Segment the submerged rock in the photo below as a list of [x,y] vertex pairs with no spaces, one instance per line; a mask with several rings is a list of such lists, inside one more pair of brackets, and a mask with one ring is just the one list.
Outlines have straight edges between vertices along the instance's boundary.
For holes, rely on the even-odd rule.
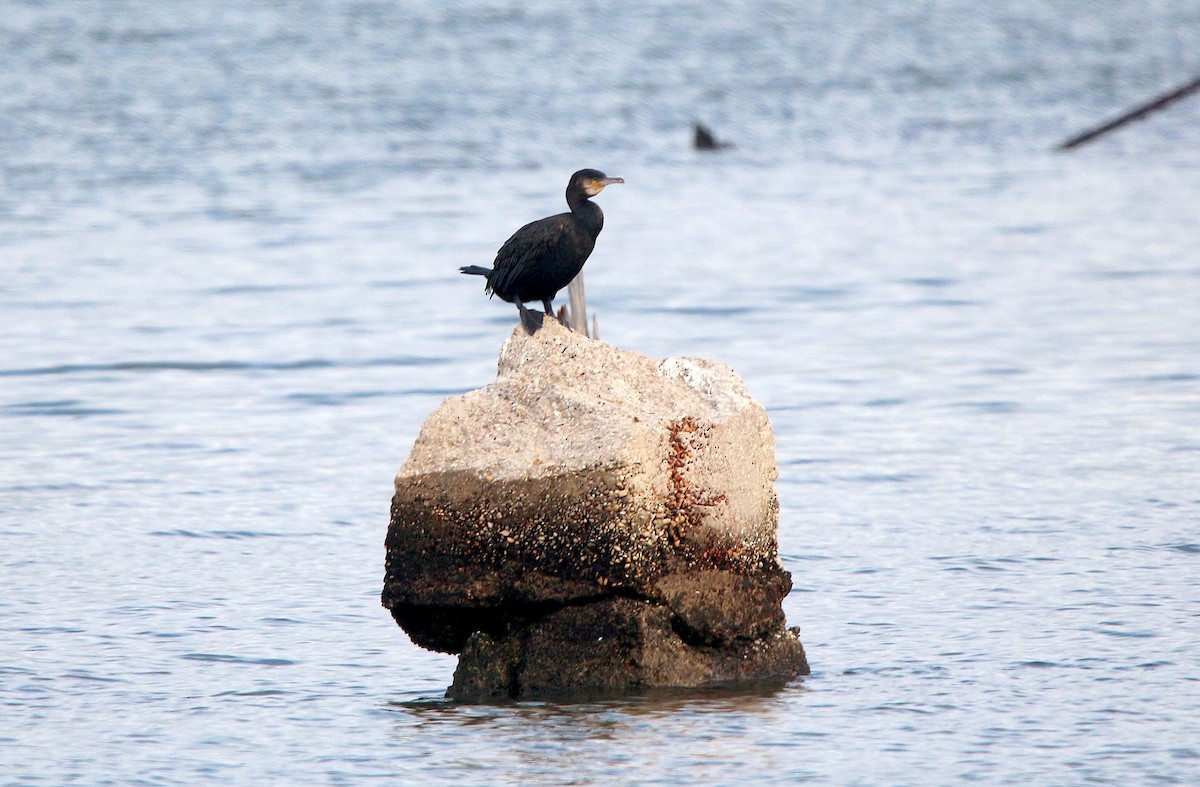
[[796,629],[786,629],[781,604],[792,583],[777,557],[774,440],[766,414],[728,367],[701,359],[677,358],[660,362],[575,334],[551,319],[532,337],[518,328],[501,350],[497,380],[484,388],[445,400],[429,418],[396,479],[388,539],[383,604],[418,646],[461,655],[449,696],[467,700],[550,695],[570,691],[617,691],[808,674]]

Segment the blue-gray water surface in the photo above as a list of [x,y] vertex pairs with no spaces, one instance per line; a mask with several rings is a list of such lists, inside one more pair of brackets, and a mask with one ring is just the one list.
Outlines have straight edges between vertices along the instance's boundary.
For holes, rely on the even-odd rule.
[[[178,0],[9,0],[0,18],[0,784],[392,783],[695,784],[1200,783],[1200,96],[1064,155],[1058,141],[1200,73],[1200,7],[1172,0],[867,2],[467,0],[443,4],[349,0],[201,3]],[[700,355],[731,365],[768,409],[778,438],[781,555],[796,584],[784,607],[808,649],[813,675],[785,685],[589,702],[460,707],[440,701],[455,660],[415,648],[379,605],[391,481],[426,416],[444,397],[486,384],[517,313],[455,267],[490,262],[497,246],[521,223],[560,210],[567,174],[586,165],[626,178],[598,198],[608,221],[586,273],[603,340],[653,356]],[[711,155],[689,149],[692,122],[702,119],[737,147]]]

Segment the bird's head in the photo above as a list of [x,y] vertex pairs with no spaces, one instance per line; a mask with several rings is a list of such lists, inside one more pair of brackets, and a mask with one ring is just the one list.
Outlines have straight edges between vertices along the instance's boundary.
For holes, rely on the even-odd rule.
[[623,178],[606,176],[603,172],[595,169],[584,169],[578,171],[572,176],[571,185],[581,191],[589,197],[593,197],[599,193],[607,186],[615,183],[624,184]]

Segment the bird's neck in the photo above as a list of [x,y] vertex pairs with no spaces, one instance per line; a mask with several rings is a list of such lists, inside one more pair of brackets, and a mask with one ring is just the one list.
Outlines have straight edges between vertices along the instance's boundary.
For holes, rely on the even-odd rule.
[[592,233],[597,233],[602,229],[604,220],[603,213],[599,206],[585,197],[568,201],[573,218]]

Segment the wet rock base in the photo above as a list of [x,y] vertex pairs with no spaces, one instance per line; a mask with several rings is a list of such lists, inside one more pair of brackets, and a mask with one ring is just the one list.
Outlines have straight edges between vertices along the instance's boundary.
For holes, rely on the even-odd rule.
[[758,638],[719,643],[687,642],[669,607],[629,598],[610,598],[594,603],[563,608],[499,641],[480,631],[470,636],[462,652],[447,696],[464,701],[481,701],[574,694],[593,695],[623,694],[658,687],[693,687],[775,677],[788,678],[809,672],[797,629],[775,631]]

